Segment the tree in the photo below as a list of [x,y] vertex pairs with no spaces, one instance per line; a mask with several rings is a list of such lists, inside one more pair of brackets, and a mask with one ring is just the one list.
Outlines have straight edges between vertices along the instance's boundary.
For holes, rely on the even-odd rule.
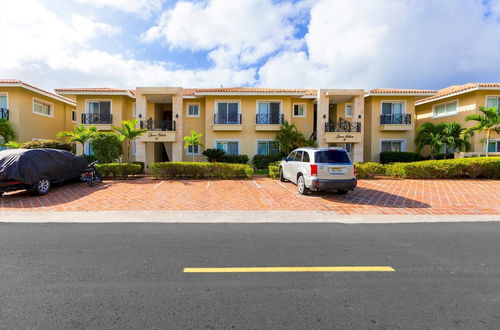
[[[203,147],[204,146],[201,141],[202,134],[197,132],[193,130],[192,132],[191,130],[191,136],[186,136],[183,138],[184,144],[184,149],[186,149],[190,146],[192,146],[194,151],[195,146],[199,146]],[[195,159],[194,153],[193,152],[193,162]]]
[[283,153],[287,155],[293,150],[298,147],[302,147],[306,144],[306,140],[303,134],[299,132],[295,125],[291,124],[286,121],[284,121],[276,137],[276,141],[279,143],[280,149]]
[[444,142],[445,150],[445,154],[451,149],[458,151],[470,151],[471,145],[468,140],[470,135],[459,123],[454,122],[450,123],[446,123],[443,131],[444,135],[452,139],[446,139],[453,142],[449,143]]
[[3,143],[7,143],[12,140],[16,137],[16,135],[11,123],[6,119],[4,118],[0,118],[0,135],[3,139]]
[[84,148],[85,143],[91,140],[93,136],[97,133],[97,129],[94,125],[87,127],[83,125],[75,126],[74,131],[63,131],[58,133],[57,136],[59,138],[67,138],[68,142],[75,143],[77,142],[82,144],[83,150],[83,155],[85,155],[85,146]]
[[486,145],[486,157],[488,157],[488,149],[491,131],[495,131],[500,134],[500,115],[496,107],[494,107],[487,109],[484,107],[480,107],[478,111],[481,113],[468,115],[465,119],[467,121],[474,121],[479,122],[474,126],[470,127],[465,131],[471,135],[472,135],[476,132],[486,132],[486,137],[485,141]]
[[119,136],[114,133],[110,133],[100,132],[94,134],[90,140],[90,144],[94,155],[100,162],[105,163],[110,163],[114,162],[119,159],[122,154],[122,142]]
[[439,124],[435,124],[428,122],[418,128],[415,141],[419,152],[424,147],[428,145],[431,149],[431,159],[435,159],[435,155],[438,154],[442,146],[446,144],[447,145],[453,144],[453,138],[447,135],[445,129],[447,125],[443,123]]
[[127,147],[126,151],[127,159],[130,163],[130,157],[131,141],[142,134],[148,130],[146,129],[141,129],[136,127],[139,121],[138,119],[133,119],[131,120],[125,120],[121,122],[122,127],[113,126],[114,129],[119,132],[119,137],[121,141],[127,141]]

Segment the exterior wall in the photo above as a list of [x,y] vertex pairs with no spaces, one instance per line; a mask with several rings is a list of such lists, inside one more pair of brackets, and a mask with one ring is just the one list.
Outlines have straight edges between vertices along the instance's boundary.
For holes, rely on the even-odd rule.
[[[201,140],[205,147],[200,149],[200,155],[194,156],[194,161],[204,161],[205,157],[201,153],[204,149],[211,147],[206,145],[205,140],[206,133],[205,132],[205,121],[207,120],[205,108],[205,99],[194,99],[192,100],[184,100],[182,114],[183,118],[182,131],[182,136],[191,136],[191,131],[195,131],[202,134]],[[199,117],[188,117],[188,106],[191,104],[199,104]],[[193,154],[188,156],[187,151],[183,146],[182,151],[182,161],[193,161]]]

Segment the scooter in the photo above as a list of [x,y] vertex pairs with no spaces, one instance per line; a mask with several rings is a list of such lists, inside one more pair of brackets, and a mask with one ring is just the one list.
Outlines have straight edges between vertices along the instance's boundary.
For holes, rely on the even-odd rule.
[[82,172],[81,177],[81,181],[83,182],[87,182],[90,188],[91,187],[96,183],[101,183],[102,181],[102,177],[95,166],[95,165],[98,161],[97,160],[87,165],[86,169]]

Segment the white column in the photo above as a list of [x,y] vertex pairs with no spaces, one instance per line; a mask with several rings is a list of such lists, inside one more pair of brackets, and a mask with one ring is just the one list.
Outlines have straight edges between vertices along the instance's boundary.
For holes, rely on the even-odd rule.
[[364,114],[364,95],[358,95],[354,97],[353,104],[353,122],[361,122],[361,142],[354,144],[354,153],[353,157],[355,162],[363,162],[363,147],[364,149],[363,142],[364,131],[365,129],[363,124]]
[[176,140],[172,144],[172,161],[182,161],[183,145],[182,119],[183,117],[183,106],[182,91],[178,91],[178,93],[172,96],[172,113],[173,117],[176,122]]
[[317,137],[318,147],[322,148],[327,146],[324,135],[325,133],[325,123],[328,119],[329,111],[329,98],[324,90],[318,90],[317,99]]
[[[144,120],[146,118],[147,110],[147,100],[146,96],[142,95],[139,89],[138,88],[136,95],[136,114],[139,119],[140,120]],[[140,161],[146,163],[146,144],[145,142],[141,142],[137,140],[136,145],[136,156],[135,154],[136,161]]]

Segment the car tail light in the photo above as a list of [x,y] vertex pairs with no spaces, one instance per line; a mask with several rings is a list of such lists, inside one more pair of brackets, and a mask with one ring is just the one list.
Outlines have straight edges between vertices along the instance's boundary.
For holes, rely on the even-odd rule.
[[318,169],[317,164],[311,164],[310,167],[310,172],[312,173],[309,173],[313,176],[317,176],[318,172]]
[[22,182],[18,181],[10,181],[6,183],[9,185],[15,185],[22,184]]
[[353,166],[354,176],[355,178],[357,173],[356,167],[355,163]]

